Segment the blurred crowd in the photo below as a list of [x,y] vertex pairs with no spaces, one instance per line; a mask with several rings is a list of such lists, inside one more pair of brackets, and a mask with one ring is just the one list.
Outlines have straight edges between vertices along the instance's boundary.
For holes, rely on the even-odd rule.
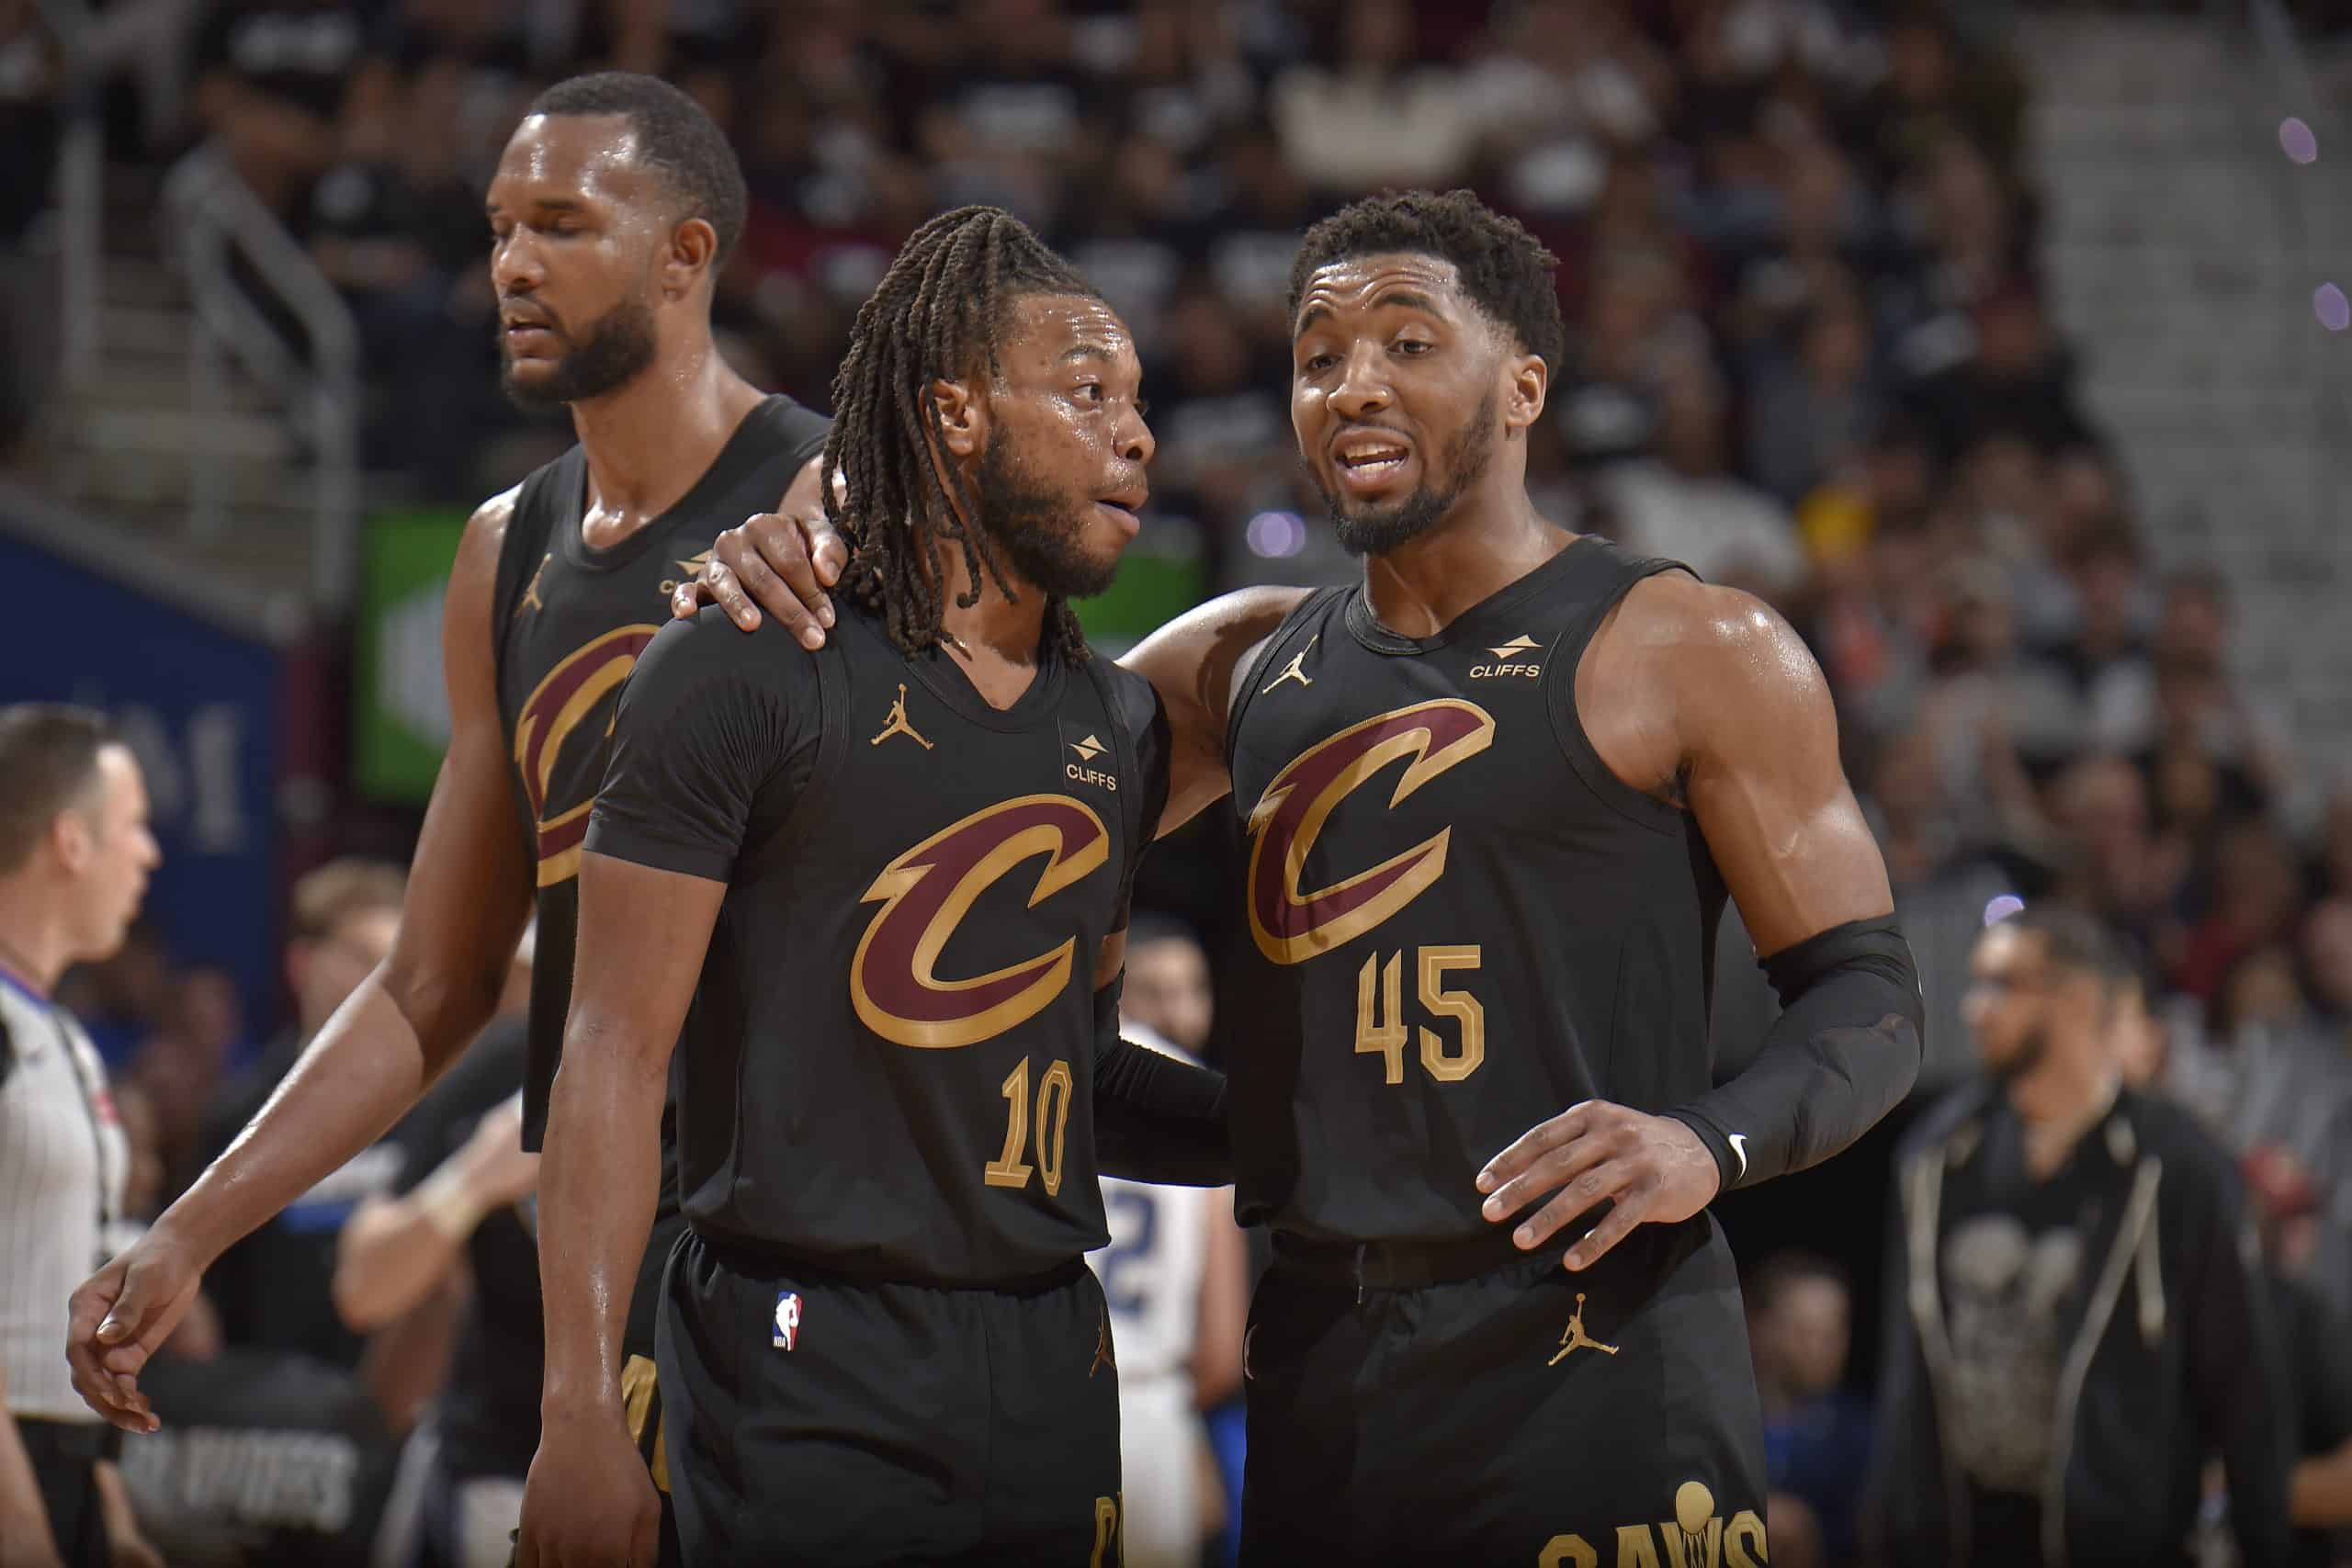
[[[1159,446],[1145,547],[1199,562],[1202,589],[1345,576],[1291,446],[1283,292],[1299,230],[1345,199],[1388,186],[1472,186],[1556,252],[1572,351],[1531,440],[1530,480],[1550,516],[1757,592],[1802,630],[1836,689],[1849,773],[1882,843],[1930,1007],[1926,1094],[1973,1071],[1965,969],[1986,920],[2023,900],[2093,913],[2130,944],[2154,1000],[2118,1044],[2134,1077],[2179,1097],[2257,1171],[2256,1199],[2303,1222],[2295,1267],[2338,1312],[2352,1299],[2352,795],[2314,773],[2231,660],[2241,606],[2226,580],[2152,552],[2130,476],[2076,398],[2072,359],[2036,275],[2037,197],[2023,164],[2026,94],[1998,6],[1868,6],[1857,0],[551,0],[514,7],[461,0],[124,0],[106,6],[139,64],[113,152],[154,160],[211,137],[338,287],[360,322],[372,389],[367,452],[380,494],[469,504],[569,441],[500,400],[480,193],[518,111],[545,83],[600,62],[667,74],[731,130],[750,183],[752,215],[718,303],[726,352],[752,379],[822,407],[855,310],[908,231],[946,205],[993,201],[1032,222],[1101,286],[1140,338]],[[287,966],[293,1017],[265,1051],[221,975],[177,972],[148,936],[67,996],[125,1074],[125,1119],[146,1129],[140,1192],[148,1212],[192,1176],[387,941],[398,883],[377,870],[298,919]],[[1840,1394],[1849,1303],[1836,1265],[1782,1258],[1750,1290],[1769,1413],[1810,1412],[1776,1438],[1775,1461],[1852,1480],[1866,1406]],[[40,205],[57,81],[27,0],[0,2],[0,260]],[[331,1228],[311,1320],[280,1346],[356,1367],[361,1352],[333,1310]],[[229,1341],[263,1334],[258,1314],[221,1313]]]

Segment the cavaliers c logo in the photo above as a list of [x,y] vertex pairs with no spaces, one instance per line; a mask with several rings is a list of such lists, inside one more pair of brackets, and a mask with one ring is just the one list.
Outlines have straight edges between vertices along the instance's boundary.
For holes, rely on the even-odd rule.
[[1072,976],[1075,935],[1049,953],[967,979],[943,979],[934,967],[956,928],[984,891],[1024,861],[1042,854],[1047,860],[1026,903],[1032,908],[1102,867],[1108,856],[1109,836],[1099,816],[1075,798],[1042,794],[1010,799],[967,817],[892,860],[859,900],[884,903],[861,938],[851,966],[851,996],[858,1018],[876,1033],[904,1047],[954,1049],[984,1041],[1035,1016],[1064,990]]
[[599,775],[590,775],[579,801],[548,817],[548,800],[554,774],[565,742],[604,698],[622,683],[660,628],[652,624],[621,627],[582,646],[555,666],[521,705],[513,754],[534,817],[537,861],[537,884],[544,888],[576,875]]
[[1274,964],[1294,964],[1340,946],[1376,927],[1437,881],[1444,871],[1450,828],[1366,871],[1312,893],[1303,893],[1298,886],[1307,855],[1338,803],[1395,761],[1411,759],[1387,803],[1393,807],[1432,778],[1488,748],[1495,724],[1485,709],[1457,698],[1427,702],[1363,721],[1321,742],[1290,762],[1269,785],[1249,818],[1253,840],[1248,872],[1248,905],[1252,935],[1261,952]]

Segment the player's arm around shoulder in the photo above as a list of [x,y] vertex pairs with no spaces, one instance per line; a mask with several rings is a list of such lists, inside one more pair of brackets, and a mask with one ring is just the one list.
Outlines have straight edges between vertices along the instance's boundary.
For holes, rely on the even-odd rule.
[[1119,661],[1123,667],[1146,676],[1158,693],[1169,721],[1171,747],[1169,800],[1157,829],[1163,837],[1230,792],[1230,777],[1226,749],[1231,705],[1263,646],[1310,591],[1293,587],[1261,586],[1237,591],[1204,603],[1159,628]]

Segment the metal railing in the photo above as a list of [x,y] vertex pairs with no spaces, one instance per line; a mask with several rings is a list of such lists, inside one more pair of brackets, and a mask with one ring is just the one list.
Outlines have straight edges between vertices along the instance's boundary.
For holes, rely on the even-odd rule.
[[[360,479],[358,443],[362,388],[357,327],[346,304],[308,254],[211,143],[187,153],[166,176],[164,194],[196,310],[189,353],[190,406],[198,419],[224,404],[232,362],[276,393],[311,456],[315,513],[311,579],[313,601],[330,615],[341,612],[352,593],[358,548]],[[191,532],[201,540],[220,537],[230,523],[221,459],[198,439],[191,451]],[[276,318],[257,305],[248,289],[263,288],[299,326],[302,342],[289,342]]]
[[98,82],[89,46],[94,18],[85,0],[40,0],[40,12],[58,41],[62,66],[61,98],[63,111],[52,197],[56,222],[59,304],[59,372],[65,391],[80,391],[95,373],[99,351],[103,152],[103,132],[97,110]]

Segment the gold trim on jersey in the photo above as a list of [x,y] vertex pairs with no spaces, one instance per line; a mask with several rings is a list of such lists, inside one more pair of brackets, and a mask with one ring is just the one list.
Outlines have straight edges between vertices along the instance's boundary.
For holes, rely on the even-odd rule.
[[546,815],[553,774],[564,745],[599,703],[626,681],[639,657],[661,629],[658,625],[642,623],[616,628],[585,643],[556,663],[519,707],[512,754],[532,812],[537,886],[559,885],[576,874],[594,792],[549,817]]

